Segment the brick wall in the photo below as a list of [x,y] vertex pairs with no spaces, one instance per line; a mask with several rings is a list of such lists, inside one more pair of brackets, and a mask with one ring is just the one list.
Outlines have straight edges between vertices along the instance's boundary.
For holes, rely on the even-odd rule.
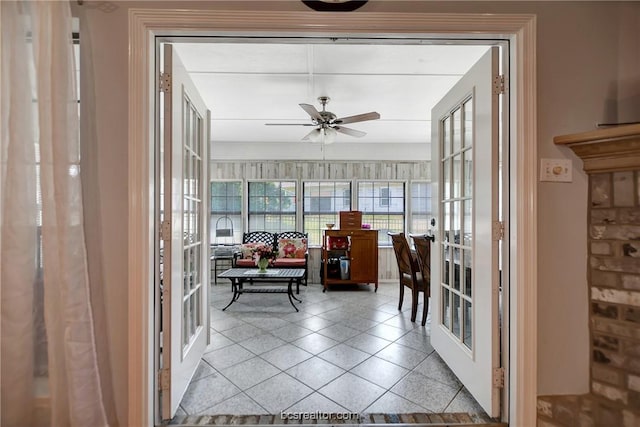
[[595,173],[589,175],[589,272],[588,276],[590,315],[591,363],[590,394],[581,396],[540,396],[538,400],[538,427],[573,426],[616,426],[633,427],[640,426],[640,171],[621,171],[619,172]]
[[634,411],[640,411],[640,205],[639,201],[640,173],[636,171],[594,174],[590,175],[589,258],[589,267],[591,342],[591,392],[606,399],[623,405]]

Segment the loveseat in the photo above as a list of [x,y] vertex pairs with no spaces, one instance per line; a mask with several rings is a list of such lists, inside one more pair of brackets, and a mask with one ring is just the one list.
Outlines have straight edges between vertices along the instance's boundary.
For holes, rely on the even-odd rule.
[[308,268],[308,234],[296,231],[287,231],[278,233],[274,233],[265,231],[254,231],[252,232],[243,233],[242,244],[239,251],[235,254],[233,263],[234,267],[256,267],[255,260],[253,256],[253,248],[258,245],[269,245],[273,247],[274,252],[278,254],[275,260],[269,265],[275,268],[302,268],[305,272],[303,279],[303,284],[307,286]]

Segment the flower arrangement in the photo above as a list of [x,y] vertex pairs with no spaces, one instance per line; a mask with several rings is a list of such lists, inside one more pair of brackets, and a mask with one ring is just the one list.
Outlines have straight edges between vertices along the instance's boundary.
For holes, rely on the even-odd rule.
[[272,246],[266,245],[259,245],[254,248],[253,253],[253,257],[256,263],[261,271],[265,269],[267,265],[273,261],[277,256],[277,252],[274,251]]

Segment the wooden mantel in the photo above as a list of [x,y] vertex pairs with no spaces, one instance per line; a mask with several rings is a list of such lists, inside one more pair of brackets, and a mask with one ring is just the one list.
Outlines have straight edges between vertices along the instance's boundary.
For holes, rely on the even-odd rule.
[[555,144],[568,146],[583,160],[584,170],[588,173],[593,173],[640,169],[640,124],[632,124],[600,129],[592,131],[566,135],[557,136],[553,139]]

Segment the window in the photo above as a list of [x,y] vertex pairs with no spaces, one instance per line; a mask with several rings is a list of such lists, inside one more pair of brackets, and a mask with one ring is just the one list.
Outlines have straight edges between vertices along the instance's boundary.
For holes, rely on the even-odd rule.
[[391,241],[387,233],[390,232],[404,232],[405,204],[405,182],[378,181],[362,181],[358,183],[357,197],[358,203],[358,210],[363,212],[363,223],[371,225],[371,228],[379,230],[378,241],[379,245],[386,246],[391,246]]
[[225,243],[241,242],[243,230],[242,211],[242,181],[213,181],[211,184],[211,207],[210,230],[210,243]]
[[328,223],[338,224],[339,220],[339,212],[345,210],[351,210],[351,182],[335,182],[327,181],[321,182],[315,181],[303,182],[303,214],[304,232],[309,233],[309,245],[320,246],[322,238],[322,233]]
[[428,233],[430,225],[429,222],[431,218],[431,182],[412,181],[410,185],[410,207],[408,227],[410,233]]
[[248,204],[249,208],[248,223],[248,227],[249,231],[266,231],[276,233],[284,231],[291,231],[296,230],[296,181],[257,181],[248,183]]
[[380,191],[380,195],[379,202],[381,207],[388,207],[390,204],[390,195],[389,188],[380,188],[379,191]]

